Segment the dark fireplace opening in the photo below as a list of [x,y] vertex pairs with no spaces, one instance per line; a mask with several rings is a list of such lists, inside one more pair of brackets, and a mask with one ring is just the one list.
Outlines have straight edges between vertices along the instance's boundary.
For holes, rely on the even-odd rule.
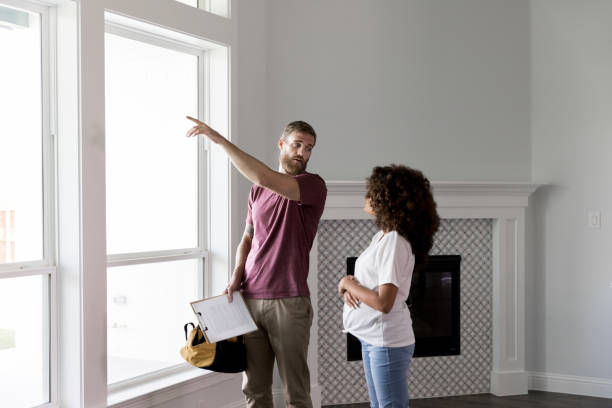
[[[460,355],[460,269],[461,255],[430,255],[426,264],[416,269],[413,274],[410,292],[407,302],[411,315],[416,342],[415,346],[414,357],[423,357]],[[347,332],[347,361],[361,360],[361,345],[358,339]],[[347,274],[353,276],[356,257],[347,257]]]

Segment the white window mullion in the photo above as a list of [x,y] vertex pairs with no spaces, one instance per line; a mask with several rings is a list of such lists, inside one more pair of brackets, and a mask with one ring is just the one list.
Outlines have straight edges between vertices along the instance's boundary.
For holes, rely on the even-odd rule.
[[58,398],[58,322],[56,264],[57,260],[56,229],[56,169],[55,165],[56,151],[57,117],[56,100],[53,96],[57,94],[56,81],[56,35],[57,29],[55,8],[45,7],[41,20],[42,36],[41,40],[42,68],[42,78],[43,158],[43,229],[44,233],[43,248],[44,262],[48,265],[54,265],[44,282],[43,292],[46,316],[43,334],[49,341],[43,344],[44,350],[43,355],[49,356],[42,362],[45,366],[43,382],[51,403],[55,403]]
[[[56,186],[57,205],[55,209],[57,224],[57,258],[58,271],[52,279],[51,294],[61,294],[52,305],[52,326],[58,329],[52,336],[57,352],[55,360],[56,376],[52,381],[51,390],[57,390],[52,397],[55,402],[61,399],[62,406],[71,407],[79,407],[82,400],[84,375],[81,369],[82,348],[81,341],[82,337],[81,266],[81,232],[80,155],[80,116],[79,109],[80,86],[78,38],[79,34],[76,2],[66,1],[53,8],[57,13],[56,26],[57,30],[51,40],[55,42],[54,47],[56,60],[53,66],[56,70],[57,80],[51,84],[55,89],[52,105],[57,112],[56,123],[52,125],[55,130],[54,144],[56,160],[55,167],[56,178],[59,182]],[[90,24],[85,24],[82,31],[88,32]]]
[[200,250],[195,249],[191,250],[175,250],[129,254],[117,254],[109,255],[107,259],[107,267],[114,267],[150,263],[164,262],[188,259],[199,259],[206,258],[209,253],[205,250]]
[[[200,249],[208,248],[210,240],[209,215],[208,209],[209,205],[210,168],[209,153],[210,142],[204,138],[198,138],[198,200],[199,204],[198,209],[198,245]],[[209,83],[209,61],[207,53],[201,51],[198,57],[198,116],[208,122],[208,108],[210,104],[208,89],[209,88],[205,85]],[[198,283],[204,296],[211,296],[211,280],[208,256],[200,261],[199,266],[203,272]]]
[[137,41],[170,49],[184,53],[198,56],[202,53],[202,49],[191,45],[183,41],[173,39],[147,31],[139,27],[122,24],[121,22],[109,21],[105,22],[105,32]]
[[26,262],[22,263],[6,264],[0,265],[0,279],[5,278],[9,278],[30,276],[39,275],[50,274],[54,272],[56,268],[54,265],[48,265],[43,262],[39,261],[35,261],[33,262]]

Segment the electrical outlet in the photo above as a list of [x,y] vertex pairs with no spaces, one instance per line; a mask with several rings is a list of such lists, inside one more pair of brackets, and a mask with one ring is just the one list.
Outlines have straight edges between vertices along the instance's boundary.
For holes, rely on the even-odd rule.
[[590,228],[597,229],[601,228],[601,212],[597,211],[592,211],[588,213],[588,224]]

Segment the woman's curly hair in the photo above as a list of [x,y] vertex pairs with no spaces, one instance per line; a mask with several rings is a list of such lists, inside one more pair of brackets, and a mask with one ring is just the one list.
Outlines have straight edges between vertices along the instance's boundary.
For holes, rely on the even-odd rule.
[[370,199],[370,204],[376,216],[376,225],[384,231],[396,231],[410,242],[413,251],[415,255],[415,267],[424,263],[433,244],[434,235],[438,229],[440,221],[436,208],[429,181],[422,172],[405,166],[392,164],[388,166],[376,166],[367,180],[367,190],[366,197]]

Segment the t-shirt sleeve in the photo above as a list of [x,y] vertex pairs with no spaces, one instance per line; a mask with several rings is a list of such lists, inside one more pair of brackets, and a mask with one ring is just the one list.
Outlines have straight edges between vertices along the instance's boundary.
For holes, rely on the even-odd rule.
[[408,270],[411,253],[395,231],[388,233],[394,235],[383,238],[385,239],[379,253],[378,282],[379,286],[385,284],[392,284],[399,288],[402,281],[405,280],[406,276],[410,271]]
[[250,192],[248,202],[248,208],[246,220],[246,224],[249,225],[253,225],[252,214],[252,207],[254,199],[254,194],[255,186],[252,186]]
[[300,190],[300,200],[299,204],[306,205],[324,207],[327,193],[327,189],[324,180],[319,176],[315,174],[306,173],[295,176]]

